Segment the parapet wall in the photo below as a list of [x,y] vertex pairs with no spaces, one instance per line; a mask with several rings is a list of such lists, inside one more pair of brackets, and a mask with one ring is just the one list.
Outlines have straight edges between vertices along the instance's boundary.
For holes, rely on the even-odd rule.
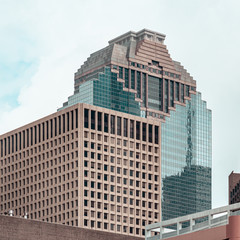
[[4,215],[0,215],[0,239],[3,240],[64,240],[142,240],[143,238],[132,237],[130,236],[99,231],[68,226],[59,224],[49,223],[33,220],[15,217],[6,216]]

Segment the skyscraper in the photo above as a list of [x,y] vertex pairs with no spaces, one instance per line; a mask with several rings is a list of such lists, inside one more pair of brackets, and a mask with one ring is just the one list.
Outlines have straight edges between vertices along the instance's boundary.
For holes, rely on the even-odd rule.
[[144,29],[136,33],[131,31],[110,41],[107,47],[90,55],[86,62],[82,65],[75,75],[74,95],[70,96],[67,102],[63,104],[63,109],[78,102],[82,102],[139,116],[149,119],[158,119],[161,123],[161,178],[162,216],[163,220],[205,210],[211,208],[211,160],[212,153],[211,110],[207,109],[206,102],[201,99],[201,94],[196,91],[196,82],[179,62],[172,60],[164,43],[165,35]]
[[32,123],[0,136],[1,184],[1,213],[11,209],[18,215],[28,213],[30,218],[101,230],[140,236],[144,236],[144,225],[212,208],[211,207],[211,111],[206,108],[206,102],[201,100],[201,94],[196,91],[196,82],[179,63],[172,60],[164,44],[165,35],[145,29],[139,32],[129,32],[110,41],[107,47],[91,55],[75,75],[74,93],[58,112]]

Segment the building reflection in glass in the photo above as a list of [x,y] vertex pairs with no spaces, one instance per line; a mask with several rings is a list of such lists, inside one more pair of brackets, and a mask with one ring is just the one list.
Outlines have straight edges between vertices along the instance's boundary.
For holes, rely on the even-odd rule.
[[212,146],[211,139],[211,111],[206,108],[206,102],[201,100],[201,94],[197,93],[196,95],[192,94],[191,99],[186,101],[186,106],[176,105],[176,111],[171,111],[169,118],[166,118],[166,122],[162,124],[162,130],[161,134],[162,146],[161,155],[162,167],[161,171],[162,177],[162,220],[165,220],[193,213],[205,210],[211,208],[211,150]]

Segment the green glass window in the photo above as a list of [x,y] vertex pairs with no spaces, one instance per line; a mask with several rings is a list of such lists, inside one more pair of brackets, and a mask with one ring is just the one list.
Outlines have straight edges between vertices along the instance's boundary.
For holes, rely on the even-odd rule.
[[141,73],[137,71],[137,98],[141,98]]
[[119,78],[122,79],[123,79],[123,67],[119,66]]
[[129,69],[125,69],[127,68],[123,69],[125,70],[125,74],[124,78],[125,82],[125,87],[128,88],[129,88]]
[[135,89],[135,70],[131,70],[131,89]]

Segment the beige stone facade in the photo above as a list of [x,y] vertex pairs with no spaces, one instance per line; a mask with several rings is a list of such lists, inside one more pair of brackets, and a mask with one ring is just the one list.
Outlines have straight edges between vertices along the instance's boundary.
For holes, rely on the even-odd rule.
[[13,209],[15,216],[22,216],[27,214],[29,218],[104,231],[127,234],[134,236],[144,236],[144,226],[151,223],[160,221],[160,191],[161,187],[160,166],[160,121],[142,118],[127,114],[85,104],[77,104],[70,107],[0,136],[0,164],[1,168],[0,187],[0,214]]

